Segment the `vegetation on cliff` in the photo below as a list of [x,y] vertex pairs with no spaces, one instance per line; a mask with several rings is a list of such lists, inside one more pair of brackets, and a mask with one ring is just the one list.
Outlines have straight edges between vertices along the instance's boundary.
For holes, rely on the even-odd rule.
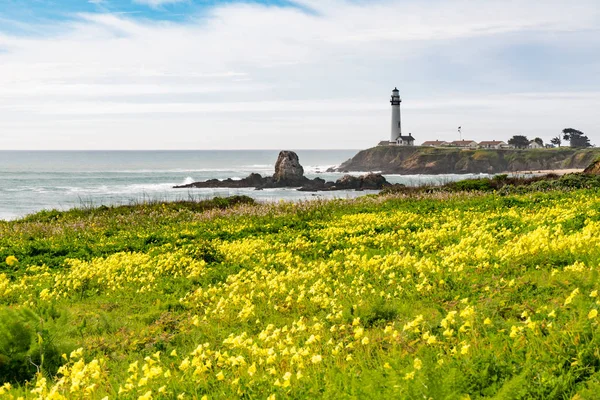
[[537,192],[560,190],[568,191],[579,189],[600,189],[600,170],[598,173],[590,172],[594,168],[598,169],[597,164],[586,168],[587,173],[573,173],[560,176],[556,174],[550,174],[527,177],[509,176],[505,174],[496,175],[491,178],[483,178],[467,179],[448,183],[441,185],[424,185],[413,187],[398,184],[385,187],[380,193],[380,195],[385,195],[397,193],[410,194],[422,193],[461,192],[493,192],[499,195],[518,194]]
[[379,146],[358,152],[352,159],[342,163],[338,170],[343,171],[381,171],[385,173],[412,174],[479,173],[494,173],[574,168],[585,168],[600,155],[600,149],[591,148],[587,149],[566,148],[514,150],[484,149],[471,150],[452,148],[410,147],[396,146]]
[[260,205],[242,199],[223,199],[197,207],[191,202],[41,213],[18,221],[0,222],[0,365],[0,398],[28,399],[321,398],[462,398],[466,397],[523,398],[592,398],[600,391],[598,270],[600,259],[600,199],[597,188],[504,196],[443,192],[364,197],[360,199]]

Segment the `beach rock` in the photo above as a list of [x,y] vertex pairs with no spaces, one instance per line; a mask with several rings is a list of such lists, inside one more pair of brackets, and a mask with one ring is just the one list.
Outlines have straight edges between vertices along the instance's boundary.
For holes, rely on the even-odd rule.
[[281,151],[275,165],[275,172],[273,176],[273,179],[277,185],[288,186],[293,186],[300,185],[306,182],[308,180],[304,176],[304,170],[301,164],[300,164],[298,155],[292,151]]

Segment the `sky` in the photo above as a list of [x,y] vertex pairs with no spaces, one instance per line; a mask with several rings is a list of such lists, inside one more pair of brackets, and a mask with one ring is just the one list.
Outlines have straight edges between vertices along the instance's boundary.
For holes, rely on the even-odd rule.
[[358,149],[370,147],[390,137],[391,90],[397,86],[401,93],[403,133],[411,132],[418,143],[427,140],[458,140],[457,126],[462,126],[462,139],[506,141],[516,133],[548,141],[567,126],[583,131],[594,144],[600,145],[600,8],[595,0],[394,0],[257,0],[253,1],[183,0],[0,0],[0,149],[31,150],[86,149]]

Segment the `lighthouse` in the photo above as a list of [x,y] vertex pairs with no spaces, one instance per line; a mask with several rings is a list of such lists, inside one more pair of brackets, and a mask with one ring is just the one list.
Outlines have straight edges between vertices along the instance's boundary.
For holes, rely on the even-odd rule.
[[391,131],[390,142],[397,143],[398,139],[401,135],[401,121],[400,106],[401,100],[398,89],[394,88],[390,101],[392,108],[391,127]]

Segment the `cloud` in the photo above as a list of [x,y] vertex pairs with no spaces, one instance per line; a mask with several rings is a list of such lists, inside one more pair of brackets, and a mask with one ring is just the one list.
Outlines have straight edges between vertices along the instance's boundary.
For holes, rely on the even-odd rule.
[[509,137],[514,131],[544,137],[571,124],[587,132],[598,132],[598,93],[589,89],[600,86],[600,53],[599,16],[595,1],[582,0],[570,5],[554,0],[536,2],[491,0],[473,5],[473,1],[434,2],[385,1],[371,2],[298,0],[299,7],[280,7],[236,2],[208,9],[182,23],[138,19],[117,14],[80,14],[45,33],[25,36],[0,34],[0,131],[20,133],[0,138],[1,148],[26,148],[34,145],[55,148],[139,148],[176,148],[181,145],[203,148],[310,147],[366,147],[389,135],[389,90],[396,85],[402,90],[404,126],[420,138],[450,138],[461,123],[474,139]]
[[159,7],[163,5],[178,3],[183,2],[188,0],[133,0],[134,3],[145,5],[155,8]]

